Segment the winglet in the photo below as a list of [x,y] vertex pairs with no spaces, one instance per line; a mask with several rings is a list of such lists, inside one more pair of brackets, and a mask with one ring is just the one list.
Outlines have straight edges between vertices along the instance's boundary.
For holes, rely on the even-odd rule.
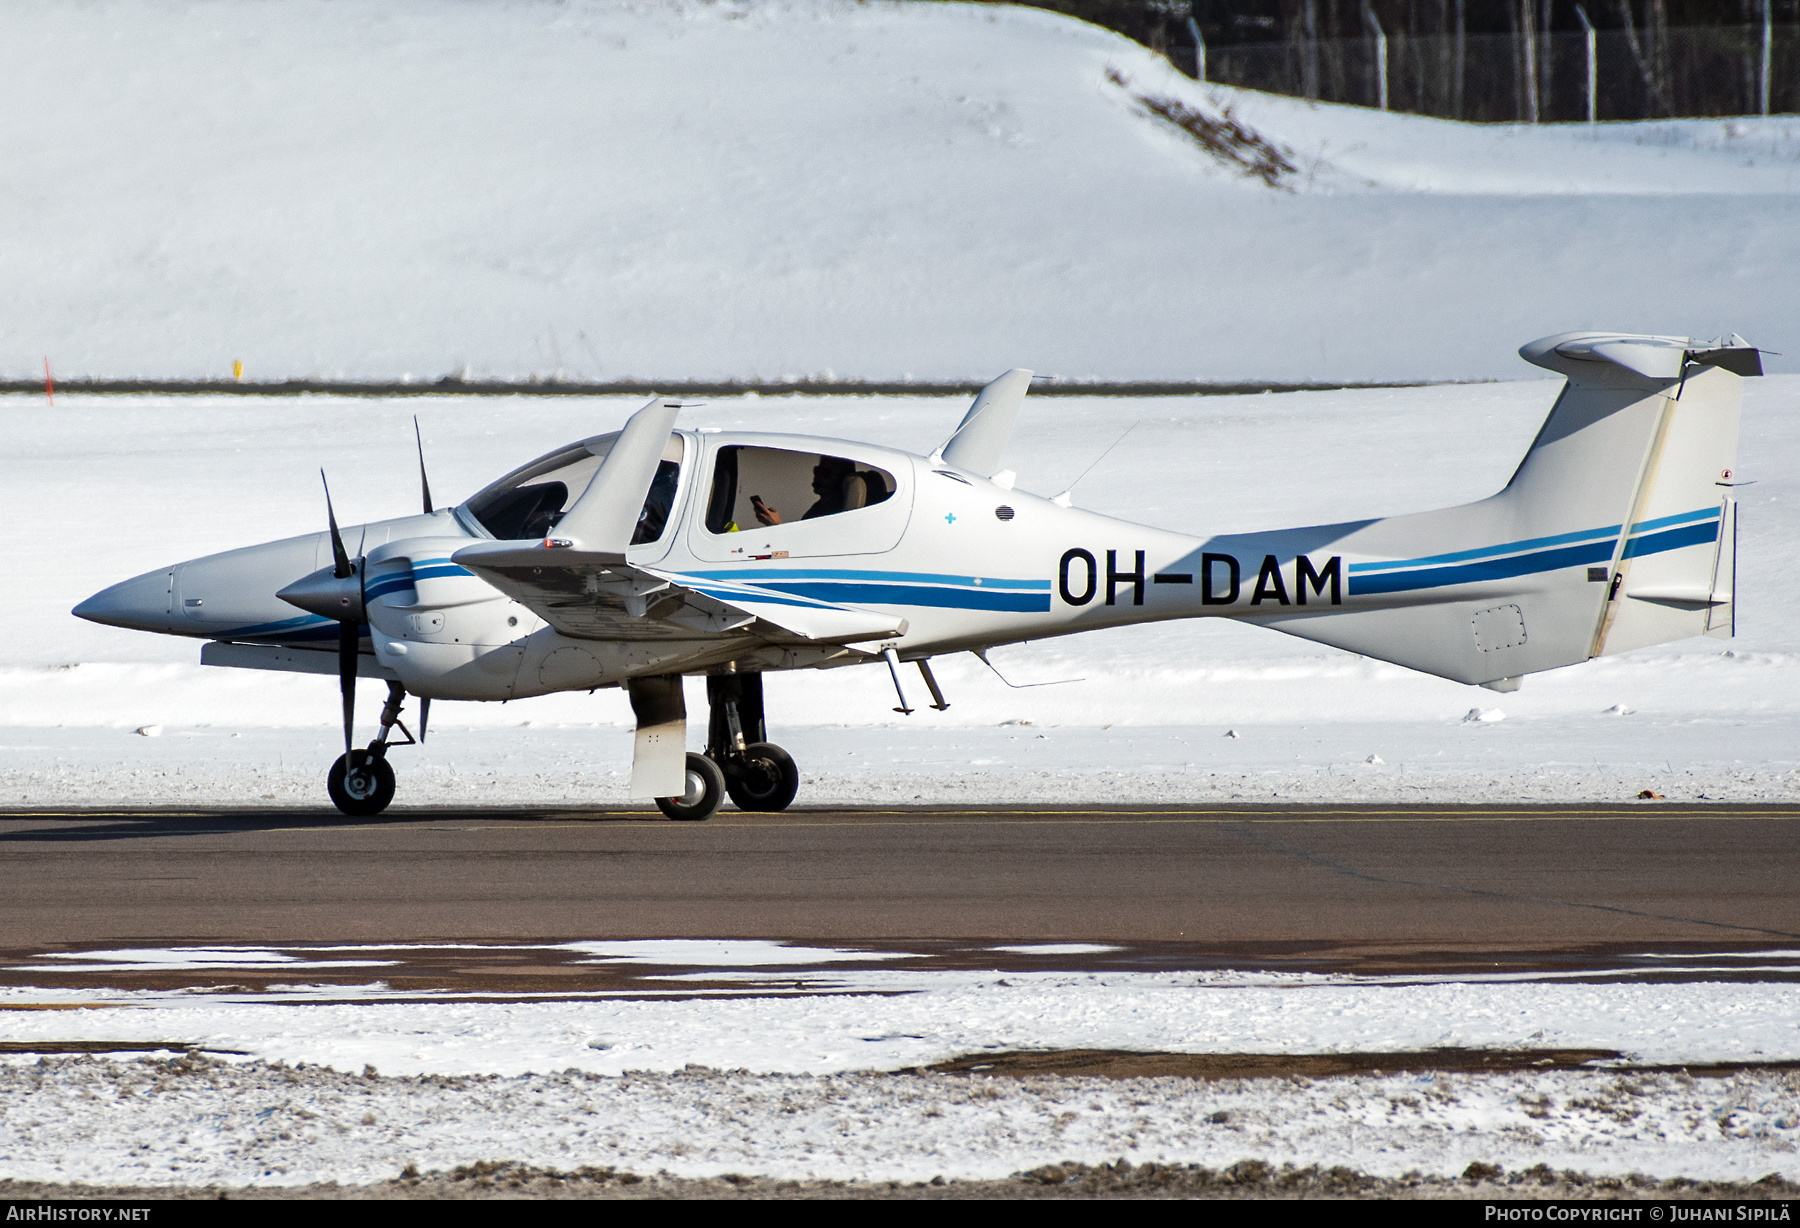
[[1033,371],[1015,368],[998,377],[983,388],[953,435],[936,453],[935,457],[972,473],[988,477],[999,470],[1001,455],[1008,441],[1024,397],[1029,389]]
[[557,526],[558,538],[568,540],[578,552],[614,556],[622,562],[682,403],[655,396],[632,416],[586,489]]

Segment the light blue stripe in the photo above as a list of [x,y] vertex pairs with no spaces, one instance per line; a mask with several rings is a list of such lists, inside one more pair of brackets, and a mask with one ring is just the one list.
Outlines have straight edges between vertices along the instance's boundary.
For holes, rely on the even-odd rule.
[[1526,540],[1489,547],[1417,558],[1379,562],[1352,563],[1348,568],[1351,573],[1380,571],[1470,560],[1585,541],[1596,537],[1617,535],[1624,526],[1614,525],[1608,527]]
[[1634,534],[1687,522],[1703,518],[1719,518],[1721,508],[1711,507],[1695,511],[1662,517],[1633,524],[1631,529]]

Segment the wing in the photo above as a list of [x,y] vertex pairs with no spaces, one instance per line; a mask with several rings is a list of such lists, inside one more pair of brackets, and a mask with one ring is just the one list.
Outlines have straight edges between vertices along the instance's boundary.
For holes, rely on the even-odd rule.
[[566,637],[620,641],[689,640],[700,636],[736,634],[773,644],[850,643],[904,635],[907,620],[886,613],[771,592],[753,587],[634,566],[570,548],[519,542],[485,542],[458,550],[452,559],[536,612]]

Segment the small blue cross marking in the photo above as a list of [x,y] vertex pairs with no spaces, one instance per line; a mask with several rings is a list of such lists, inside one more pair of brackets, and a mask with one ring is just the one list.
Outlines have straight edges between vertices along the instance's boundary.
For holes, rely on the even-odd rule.
[[945,517],[946,522],[953,525],[956,519],[954,513],[947,513]]

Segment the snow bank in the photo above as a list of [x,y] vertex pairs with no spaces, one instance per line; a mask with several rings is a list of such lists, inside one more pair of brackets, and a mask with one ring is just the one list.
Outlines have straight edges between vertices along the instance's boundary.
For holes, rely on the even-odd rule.
[[410,1165],[426,1173],[498,1158],[567,1170],[587,1165],[689,1176],[752,1173],[774,1177],[920,1181],[932,1178],[993,1178],[1057,1161],[1197,1163],[1220,1169],[1244,1158],[1351,1168],[1376,1175],[1459,1174],[1473,1161],[1604,1174],[1752,1180],[1772,1171],[1795,1177],[1800,1103],[1791,1076],[1743,1075],[1725,1079],[1572,1073],[1366,1077],[1202,1083],[1178,1079],[984,1079],[842,1075],[821,1078],[694,1071],[665,1076],[599,1077],[574,1073],[504,1079],[423,1080],[361,1077],[262,1065],[48,1059],[30,1067],[0,1067],[0,1173],[17,1180],[158,1185],[364,1183],[393,1179]]
[[[1800,265],[1800,144],[1792,118],[1545,128],[1476,127],[1197,86],[1135,43],[1051,13],[991,6],[810,0],[464,4],[102,0],[11,11],[0,162],[0,247],[0,375],[37,379],[46,355],[62,375],[226,377],[241,359],[247,378],[503,376],[972,378],[1018,365],[1079,378],[1369,380],[1510,376],[1514,345],[1583,326],[1708,336],[1732,329],[1780,351],[1800,321],[1790,286]],[[1136,100],[1168,99],[1211,116],[1228,107],[1286,152],[1296,169],[1277,191],[1221,165]]]

